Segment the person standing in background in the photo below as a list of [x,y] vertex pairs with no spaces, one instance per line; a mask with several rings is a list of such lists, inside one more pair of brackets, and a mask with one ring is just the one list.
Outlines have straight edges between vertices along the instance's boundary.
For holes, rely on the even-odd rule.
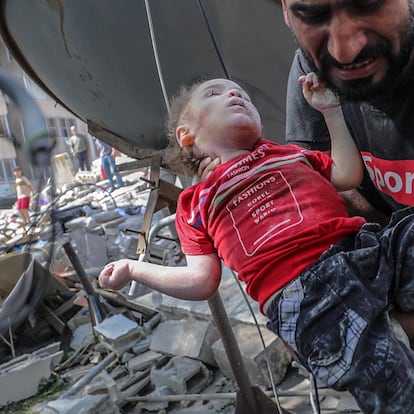
[[25,225],[30,223],[30,216],[29,212],[30,202],[32,194],[32,186],[28,178],[23,175],[20,167],[16,166],[13,171],[16,178],[15,180],[17,197],[17,208],[21,217]]
[[98,140],[96,141],[99,152],[100,150],[101,166],[102,166],[111,188],[111,192],[115,190],[115,184],[113,178],[114,174],[117,181],[118,188],[125,186],[123,181],[120,173],[116,171],[116,165],[114,155],[113,157],[114,150],[111,146],[102,141]]
[[90,171],[91,167],[89,158],[87,140],[85,135],[78,133],[76,126],[72,125],[70,129],[72,134],[70,138],[70,146],[72,154],[76,158],[79,170],[85,170]]

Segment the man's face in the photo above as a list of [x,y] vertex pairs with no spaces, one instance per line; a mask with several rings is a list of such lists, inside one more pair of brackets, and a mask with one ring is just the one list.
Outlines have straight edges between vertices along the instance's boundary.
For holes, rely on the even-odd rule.
[[285,20],[290,28],[314,71],[325,84],[347,100],[371,100],[385,94],[409,77],[413,65],[411,61],[414,47],[414,11],[413,0],[282,0]]

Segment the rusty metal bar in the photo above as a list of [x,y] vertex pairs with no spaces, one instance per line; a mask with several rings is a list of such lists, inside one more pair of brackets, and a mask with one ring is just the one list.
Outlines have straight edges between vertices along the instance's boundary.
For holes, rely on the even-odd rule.
[[71,243],[72,242],[66,242],[63,247],[75,270],[87,295],[87,297],[92,323],[94,326],[103,321],[105,314],[105,312],[93,287]]
[[256,405],[256,402],[248,374],[243,362],[241,353],[236,341],[235,337],[221,298],[218,291],[207,301],[225,349],[237,383],[250,413],[258,413]]
[[209,306],[215,323],[218,330],[233,372],[236,381],[239,388],[237,393],[236,408],[236,414],[283,414],[288,413],[272,400],[258,387],[252,387],[247,371],[244,365],[243,359],[222,301],[218,291],[207,301]]

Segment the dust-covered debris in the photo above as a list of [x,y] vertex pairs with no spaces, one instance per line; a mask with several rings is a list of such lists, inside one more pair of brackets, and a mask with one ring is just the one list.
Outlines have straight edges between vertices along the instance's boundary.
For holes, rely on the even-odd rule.
[[[49,378],[38,379],[38,388],[44,392],[44,383],[59,384],[59,391],[40,400],[34,398],[29,412],[38,413],[100,412],[117,413],[234,413],[238,389],[207,306],[194,302],[184,302],[183,307],[170,298],[140,286],[131,298],[127,289],[117,292],[99,288],[96,277],[105,263],[125,257],[138,259],[137,246],[149,191],[146,169],[123,174],[125,186],[112,192],[108,191],[106,182],[89,176],[63,185],[53,203],[47,196],[49,189],[45,190],[42,206],[29,228],[22,226],[12,211],[2,211],[0,219],[0,259],[27,249],[38,265],[48,269],[48,288],[31,311],[17,324],[10,318],[9,329],[3,330],[0,343],[0,363],[12,366],[23,358],[33,358],[41,349],[57,343],[57,357],[52,356],[44,375]],[[282,394],[281,399],[295,413],[311,411],[307,390],[309,379],[290,364],[290,357],[279,338],[266,339],[266,344],[262,349],[259,340],[254,347],[241,346],[257,338],[252,321],[246,320],[247,308],[240,296],[228,271],[223,275],[222,290],[236,333],[241,332],[237,339],[244,353],[243,359],[254,385],[271,395],[272,391],[265,359],[266,350],[270,355],[270,364]],[[177,266],[185,264],[173,226],[164,226],[149,246],[146,260],[159,264]],[[93,299],[102,311],[101,320],[94,318],[91,299],[64,248],[69,241],[93,289]],[[5,413],[23,412],[16,401],[29,397],[10,392],[1,403]],[[333,392],[322,397],[330,411],[343,395]],[[154,213],[153,225],[171,213],[165,208]],[[284,384],[297,392],[283,397]],[[260,328],[266,330],[263,318],[256,310]]]

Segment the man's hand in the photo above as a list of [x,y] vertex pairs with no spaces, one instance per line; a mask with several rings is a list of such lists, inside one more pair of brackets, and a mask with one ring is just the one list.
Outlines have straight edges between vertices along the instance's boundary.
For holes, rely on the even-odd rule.
[[216,169],[219,164],[220,166],[220,158],[215,158],[214,160],[210,157],[206,157],[200,162],[197,174],[200,178],[202,182],[203,181]]

